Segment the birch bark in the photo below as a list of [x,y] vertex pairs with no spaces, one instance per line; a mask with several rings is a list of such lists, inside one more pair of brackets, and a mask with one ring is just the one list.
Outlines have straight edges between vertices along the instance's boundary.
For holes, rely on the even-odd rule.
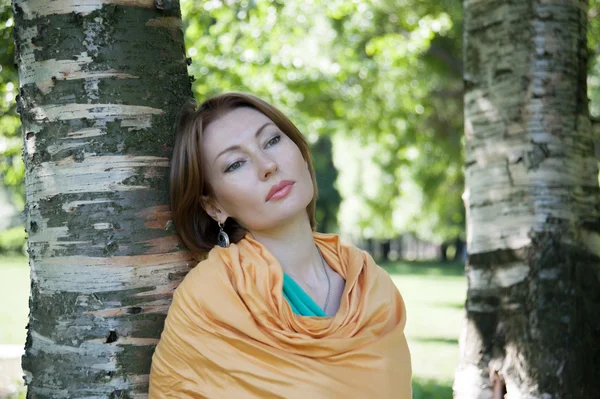
[[499,398],[506,391],[506,398],[593,398],[600,392],[600,232],[598,172],[586,92],[586,22],[587,2],[580,0],[527,0],[511,1],[465,0],[464,76],[465,80],[466,188],[464,198],[467,214],[468,257],[466,272],[469,281],[465,324],[460,340],[461,358],[454,385],[455,398]]
[[170,221],[167,178],[176,116],[185,98],[192,97],[185,55],[179,2],[144,0],[14,0],[16,59],[19,71],[18,107],[23,124],[26,195],[25,219],[31,275],[30,318],[23,365],[30,398],[146,398],[151,356],[161,333],[165,315],[174,289],[193,262],[192,256],[180,242]]

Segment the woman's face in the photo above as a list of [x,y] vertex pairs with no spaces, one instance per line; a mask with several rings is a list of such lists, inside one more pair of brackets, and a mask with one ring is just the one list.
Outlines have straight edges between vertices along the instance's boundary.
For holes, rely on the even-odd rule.
[[[288,137],[264,114],[250,107],[239,107],[210,123],[204,130],[202,144],[204,173],[214,195],[209,198],[204,196],[206,211],[215,219],[223,222],[230,216],[249,231],[261,231],[275,228],[303,213],[315,194],[308,166],[296,144]],[[273,186],[286,181],[294,182],[267,201],[267,197]]]

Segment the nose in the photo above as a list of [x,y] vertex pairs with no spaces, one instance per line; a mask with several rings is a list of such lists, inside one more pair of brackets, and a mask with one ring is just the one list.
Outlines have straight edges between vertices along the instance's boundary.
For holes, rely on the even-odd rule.
[[258,157],[257,162],[259,166],[259,177],[261,181],[265,181],[273,174],[278,170],[277,162],[267,155],[262,152]]

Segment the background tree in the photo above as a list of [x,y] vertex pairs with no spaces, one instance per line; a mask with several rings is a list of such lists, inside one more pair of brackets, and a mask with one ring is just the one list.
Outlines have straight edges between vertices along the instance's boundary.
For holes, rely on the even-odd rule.
[[176,114],[184,100],[191,96],[178,3],[144,0],[109,4],[105,1],[69,2],[62,1],[38,2],[15,0],[13,4],[16,60],[19,66],[18,105],[23,127],[26,196],[25,215],[31,276],[30,318],[23,365],[28,387],[28,397],[44,398],[101,397],[142,397],[147,388],[150,358],[160,335],[172,292],[191,261],[189,252],[181,250],[168,213],[168,167]]
[[492,391],[522,398],[592,398],[600,391],[600,235],[598,171],[588,107],[586,84],[588,60],[586,41],[587,2],[579,0],[555,2],[522,1],[517,2],[474,1],[466,0],[465,5],[465,62],[466,206],[469,255],[466,270],[469,283],[466,325],[461,337],[461,360],[454,385],[455,398],[491,397]]
[[[198,100],[222,90],[239,89],[252,91],[280,106],[300,127],[312,143],[321,192],[317,213],[321,229],[340,232],[361,239],[370,237],[374,241],[413,231],[423,238],[447,243],[463,234],[464,208],[459,197],[463,190],[462,80],[462,2],[419,0],[387,1],[347,0],[313,1],[182,0],[187,54],[193,61],[189,68],[197,78],[192,87]],[[29,224],[33,243],[33,266],[45,265],[43,271],[33,270],[35,276],[43,275],[42,284],[48,284],[43,273],[63,273],[69,263],[49,266],[36,257],[41,253],[83,253],[83,246],[91,245],[94,250],[84,252],[100,259],[114,249],[113,238],[119,243],[118,256],[137,249],[147,226],[126,215],[123,223],[117,220],[112,231],[103,227],[117,219],[116,212],[136,212],[123,198],[100,197],[92,200],[86,198],[73,203],[72,212],[45,209],[47,233],[36,236],[40,223]],[[24,167],[21,157],[24,142],[21,138],[15,100],[19,88],[13,63],[14,53],[12,34],[15,20],[8,0],[0,0],[0,177],[16,207],[21,210],[24,204]],[[169,286],[151,290],[144,297],[142,282],[133,283],[140,291],[137,296],[106,293],[96,296],[123,316],[94,321],[93,334],[106,334],[104,341],[115,339],[124,328],[128,334],[144,320],[150,330],[163,316],[149,312],[166,312],[167,302],[157,298],[174,287],[185,269],[182,262]],[[155,133],[154,127],[135,129],[111,114],[115,121],[90,127],[106,133],[77,140],[60,130],[57,139],[37,142],[31,165],[48,165],[56,159],[79,159],[76,144],[81,144],[86,168],[94,150],[98,156],[114,154],[95,150],[98,145],[107,146],[127,142],[127,148],[136,150],[131,142],[147,131]],[[89,45],[92,62],[86,65],[86,59],[73,59],[85,73],[114,69],[111,73],[135,70],[131,59],[112,67],[101,58],[124,41],[122,25],[115,25],[119,29],[105,28],[108,22],[98,22],[102,48],[97,57],[92,50],[96,44],[83,37],[95,35],[95,25],[86,17],[88,9],[77,9],[69,23],[84,24],[87,30],[71,30],[56,53],[62,56],[71,47],[74,53],[66,55],[67,59]],[[588,85],[592,115],[599,117],[600,90],[598,0],[590,0],[588,39]],[[120,90],[109,91],[121,84],[128,90],[138,84],[146,84],[153,97],[173,77],[157,66],[154,59],[137,76],[162,73],[162,79],[114,79],[97,75],[100,98],[114,98],[123,103],[132,99],[120,99]],[[77,79],[57,80],[49,89],[59,88],[52,99],[59,104],[84,102],[88,92],[93,93],[95,81],[88,76]],[[105,373],[93,374],[99,381],[104,377],[117,391],[138,378],[122,377],[128,373],[112,362]],[[491,272],[474,257],[470,274],[474,282],[492,275],[491,286],[498,286],[497,277],[506,267],[498,263],[486,263],[499,266]],[[112,268],[101,276],[127,279],[126,272],[147,282],[155,268],[128,266],[128,270]],[[493,33],[503,24],[495,15],[483,16],[469,32],[477,35]],[[146,180],[159,167],[155,164],[145,171],[121,163],[106,174],[144,174]],[[106,354],[121,362],[139,353],[120,350],[129,348],[122,339]],[[86,287],[81,295],[70,292],[68,299],[92,302],[94,311],[102,308]],[[67,318],[59,326],[81,331],[88,319]],[[46,67],[54,56],[45,44],[42,50],[35,49],[34,53]],[[62,120],[62,126],[75,124],[74,132],[88,129],[82,125],[98,123],[82,117],[79,121]],[[150,347],[140,349],[142,363],[131,363],[137,367],[148,367]],[[165,100],[176,102],[184,97],[183,88],[179,95],[165,90]],[[162,107],[165,124],[172,120],[174,109]],[[495,327],[506,325],[495,321],[500,311],[487,314]],[[504,40],[505,35],[490,36],[490,49],[497,48],[493,40]],[[135,35],[135,40],[154,51],[156,47]],[[503,72],[493,78],[494,83],[513,75]],[[41,138],[55,134],[47,129],[36,133]],[[158,34],[159,28],[146,27],[141,32]],[[108,10],[123,10],[128,1],[118,6],[106,6]],[[531,36],[517,36],[515,43],[521,45],[524,37],[531,43]],[[152,181],[164,189],[161,173]],[[77,282],[70,268],[63,277]],[[79,351],[101,350],[86,344]],[[23,227],[15,227],[20,239],[24,238]],[[45,2],[35,4],[59,6],[62,2]],[[103,198],[107,198],[106,209],[96,202]],[[504,17],[506,4],[495,10]],[[140,93],[134,106],[146,101]],[[117,229],[124,223],[135,231]],[[36,208],[28,209],[25,214],[35,216]],[[0,252],[5,241],[0,230]],[[68,262],[80,260],[87,262],[86,258],[68,258]],[[552,17],[538,16],[539,20],[552,21]],[[92,239],[91,224],[99,238]],[[151,230],[154,237],[161,237],[159,230]],[[53,203],[40,199],[37,206]],[[145,0],[138,4],[149,7],[152,3]],[[521,290],[522,285],[515,285],[510,292]],[[135,186],[153,185],[145,180]],[[160,41],[155,46],[173,47]],[[167,216],[158,220],[166,227]],[[160,151],[149,156],[165,157]],[[150,237],[151,245],[162,242]],[[421,320],[429,334],[428,321]],[[489,297],[492,302],[506,296]],[[74,183],[61,177],[58,182]],[[77,224],[82,225],[82,232],[76,232]],[[84,274],[93,269],[80,267]],[[152,117],[152,124],[161,117],[156,115]],[[38,351],[36,356],[45,356],[45,351]],[[486,337],[486,348],[493,346]],[[413,341],[416,349],[423,343]],[[136,24],[129,32],[139,31]],[[134,156],[146,156],[139,150]],[[75,168],[76,163],[61,166]],[[67,96],[73,90],[74,100]],[[172,229],[162,234],[173,235]],[[91,98],[92,105],[100,102]],[[472,165],[472,154],[467,167]]]
[[[352,2],[315,0],[311,2],[249,1],[184,1],[182,5],[188,56],[194,61],[189,70],[197,77],[193,90],[199,99],[223,90],[236,89],[253,91],[285,109],[314,143],[320,137],[328,136],[333,143],[334,169],[319,171],[320,175],[339,172],[331,198],[323,192],[318,207],[323,209],[340,206],[339,232],[359,238],[385,238],[408,232],[436,242],[451,242],[464,231],[464,208],[459,195],[463,191],[462,114],[462,3],[448,0],[437,2],[418,0],[376,2],[361,0]],[[15,114],[16,73],[12,65],[12,19],[8,0],[0,0],[0,51],[3,69],[0,73],[0,105],[4,106],[0,121],[0,173],[5,185],[16,188],[10,192],[18,209],[22,209],[23,166],[19,154],[23,146],[16,134],[19,121]],[[592,115],[600,115],[596,111],[600,82],[598,56],[594,52],[589,61],[589,85]],[[590,10],[590,48],[596,49],[598,12],[597,1],[592,0]],[[315,151],[315,157],[332,158],[332,154]],[[331,232],[339,228],[334,224],[328,224]]]
[[588,93],[590,100],[590,114],[596,119],[600,119],[600,0],[589,0],[588,21],[588,25],[587,34],[589,54],[588,63]]
[[[342,197],[338,220],[340,233],[358,238],[390,238],[407,231],[417,231],[421,237],[439,241],[461,235],[464,228],[464,209],[460,197],[463,190],[461,137],[462,115],[462,85],[460,51],[461,4],[451,1],[434,2],[419,0],[402,2],[336,1],[285,2],[281,1],[226,1],[212,0],[201,3],[186,1],[182,3],[188,54],[193,61],[189,72],[202,78],[193,83],[196,96],[202,98],[220,90],[239,89],[254,92],[280,105],[293,119],[313,144],[320,137],[330,137],[333,144],[333,160],[338,173],[336,187]],[[315,152],[315,158],[332,156]]]

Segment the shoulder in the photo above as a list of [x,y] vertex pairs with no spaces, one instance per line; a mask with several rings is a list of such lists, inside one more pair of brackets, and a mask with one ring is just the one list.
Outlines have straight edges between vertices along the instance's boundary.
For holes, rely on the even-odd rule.
[[215,247],[209,252],[207,257],[201,261],[192,269],[188,273],[183,279],[177,288],[175,289],[172,306],[198,304],[201,302],[210,302],[212,297],[219,295],[219,291],[226,287],[232,287],[223,253],[224,248]]
[[207,279],[214,278],[218,273],[221,268],[222,264],[221,258],[218,254],[219,247],[215,247],[209,251],[205,258],[196,264],[183,279],[178,289],[180,288],[184,288],[197,282],[203,281]]
[[330,250],[338,254],[343,257],[358,256],[362,257],[366,260],[373,261],[373,259],[367,251],[361,249],[352,243],[344,239],[337,234],[333,233],[327,233],[313,232],[313,236],[316,242],[320,244],[320,246]]
[[332,249],[343,250],[359,250],[357,247],[348,241],[345,240],[337,234],[333,233],[324,233],[313,231],[313,237],[316,242],[328,247]]

